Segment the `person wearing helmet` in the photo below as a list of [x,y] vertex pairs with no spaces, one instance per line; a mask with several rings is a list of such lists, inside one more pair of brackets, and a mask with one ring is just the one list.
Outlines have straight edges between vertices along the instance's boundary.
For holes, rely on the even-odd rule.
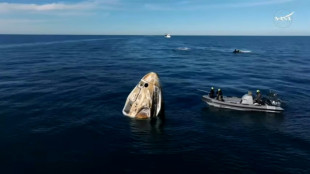
[[211,89],[209,93],[209,97],[212,98],[216,97],[215,96],[214,87],[211,87]]
[[221,101],[225,101],[223,99],[223,95],[221,89],[218,89],[217,94],[217,100]]
[[258,91],[257,89],[256,94],[256,96],[254,102],[260,104],[262,104],[262,96],[259,89]]

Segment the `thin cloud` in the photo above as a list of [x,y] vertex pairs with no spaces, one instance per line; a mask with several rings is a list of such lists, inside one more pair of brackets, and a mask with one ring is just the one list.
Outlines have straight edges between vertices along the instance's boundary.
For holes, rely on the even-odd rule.
[[144,6],[147,10],[158,11],[168,11],[173,10],[176,8],[170,7],[165,6],[167,5],[153,4],[145,4]]
[[209,4],[205,3],[202,1],[198,3],[187,1],[182,1],[178,3],[173,4],[169,3],[162,3],[160,4],[156,3],[152,3],[144,4],[145,9],[150,10],[166,11],[175,10],[197,10],[213,8],[234,8],[251,7],[264,6],[269,5],[282,4],[294,1],[295,0],[270,0],[268,1],[255,1],[249,2],[225,3]]
[[28,24],[39,23],[46,22],[45,20],[31,19],[0,19],[0,24],[6,24],[4,25],[11,24]]
[[39,12],[60,11],[79,11],[83,10],[100,9],[112,9],[119,4],[117,0],[94,0],[92,1],[85,1],[74,3],[63,3],[61,2],[57,3],[39,4],[35,4],[15,3],[1,2],[0,5],[0,12],[4,13],[17,12],[28,12],[26,11],[33,12]]
[[82,3],[76,4],[71,4],[55,3],[39,5],[37,4],[27,4],[9,3],[0,3],[0,11],[2,12],[21,11],[45,11],[64,10],[76,10],[87,9],[93,6],[91,6],[90,5],[92,4],[86,4]]
[[269,5],[280,4],[287,3],[292,1],[294,0],[270,0],[268,1],[263,1],[251,2],[237,3],[233,4],[229,4],[226,6],[233,7],[246,7],[261,6]]

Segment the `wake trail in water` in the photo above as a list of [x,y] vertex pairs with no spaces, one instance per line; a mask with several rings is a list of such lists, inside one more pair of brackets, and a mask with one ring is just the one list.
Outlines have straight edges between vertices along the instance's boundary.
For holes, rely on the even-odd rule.
[[176,49],[176,50],[183,51],[187,51],[192,50],[188,47],[179,47],[177,48]]
[[251,53],[253,51],[247,50],[239,50],[243,53]]
[[[197,46],[198,47],[194,47],[193,49],[200,50],[205,50],[217,52],[230,53],[234,51],[234,48],[223,48],[215,46],[209,46],[205,47]],[[247,49],[241,49],[239,50],[243,53],[252,53],[252,51]]]
[[5,48],[12,48],[21,47],[25,47],[40,46],[45,45],[62,44],[70,43],[87,42],[100,41],[105,40],[120,39],[118,38],[103,38],[101,39],[88,39],[72,40],[65,40],[59,41],[43,42],[26,43],[14,44],[0,45],[0,49]]

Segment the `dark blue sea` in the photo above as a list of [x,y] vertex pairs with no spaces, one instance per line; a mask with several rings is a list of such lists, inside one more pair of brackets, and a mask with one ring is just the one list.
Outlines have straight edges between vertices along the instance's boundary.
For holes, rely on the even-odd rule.
[[[162,36],[76,36],[54,35],[0,35],[0,173],[136,173],[154,174],[163,173],[310,173],[310,37],[248,37],[174,36],[170,39],[166,39]],[[165,118],[153,121],[132,119],[122,115],[122,109],[128,95],[143,76],[152,71],[157,72],[161,81],[165,106]],[[254,92],[258,89],[265,95],[271,90],[277,92],[283,102],[284,112],[279,114],[234,111],[209,107],[200,99],[205,93],[198,90],[209,90],[211,86],[222,89],[224,95],[240,97],[249,90]],[[243,54],[232,54],[233,49],[245,50]]]

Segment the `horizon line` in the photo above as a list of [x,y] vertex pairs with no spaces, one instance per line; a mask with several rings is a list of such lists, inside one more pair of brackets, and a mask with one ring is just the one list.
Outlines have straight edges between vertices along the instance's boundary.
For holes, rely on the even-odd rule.
[[[65,34],[67,33],[61,34],[46,34],[48,33],[43,34],[39,34],[19,33],[0,33],[0,35],[52,35],[50,36],[54,35],[65,36],[63,35],[72,36],[70,35],[75,36],[164,36],[164,34]],[[300,37],[304,36],[306,37],[310,36],[310,35],[258,35],[223,35],[217,35],[209,34],[211,35],[205,34],[207,35],[187,34],[176,34],[171,36],[302,36]]]

